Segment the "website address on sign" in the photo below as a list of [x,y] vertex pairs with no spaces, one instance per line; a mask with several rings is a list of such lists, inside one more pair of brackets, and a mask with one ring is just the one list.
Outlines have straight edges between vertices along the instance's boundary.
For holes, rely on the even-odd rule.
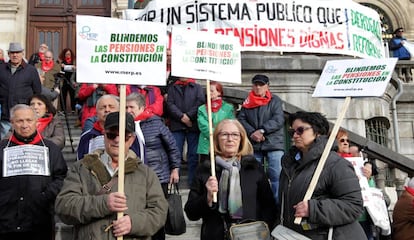
[[122,75],[138,76],[141,76],[142,74],[141,72],[125,71],[119,71],[105,70],[106,75],[107,74]]
[[336,91],[361,91],[364,89],[362,88],[336,88],[332,90]]

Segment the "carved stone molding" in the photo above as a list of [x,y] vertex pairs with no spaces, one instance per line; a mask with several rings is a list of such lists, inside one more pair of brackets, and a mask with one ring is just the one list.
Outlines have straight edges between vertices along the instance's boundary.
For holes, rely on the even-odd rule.
[[18,2],[19,1],[11,1],[4,0],[0,2],[0,13],[17,13],[19,9]]

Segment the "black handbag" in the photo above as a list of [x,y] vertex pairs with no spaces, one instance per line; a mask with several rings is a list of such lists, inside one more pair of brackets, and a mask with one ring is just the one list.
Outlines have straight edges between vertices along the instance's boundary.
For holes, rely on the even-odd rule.
[[167,219],[165,226],[165,230],[166,234],[173,235],[180,235],[186,232],[186,225],[182,204],[182,198],[179,192],[178,183],[174,184],[173,183],[169,189],[167,199],[169,205]]

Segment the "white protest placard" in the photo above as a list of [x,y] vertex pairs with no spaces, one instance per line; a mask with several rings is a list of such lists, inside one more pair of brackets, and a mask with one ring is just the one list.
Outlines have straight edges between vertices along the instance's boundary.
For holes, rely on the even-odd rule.
[[397,58],[387,58],[383,59],[359,59],[337,60],[327,61],[316,87],[312,97],[365,97],[382,96],[390,80],[396,64],[398,60]]
[[135,84],[154,85],[165,85],[166,59],[166,49],[167,37],[165,24],[159,23],[135,21],[123,20],[104,17],[88,16],[83,16],[77,15],[77,81],[81,83]]
[[379,15],[375,10],[352,1],[300,0],[240,0],[236,1],[220,0],[153,0],[142,10],[129,10],[124,16],[133,20],[138,20],[165,23],[169,29],[179,26],[183,28],[234,36],[240,39],[242,51],[297,52],[322,53],[348,55],[363,58],[385,58],[385,50],[382,39],[381,21]]
[[241,83],[241,65],[240,44],[238,38],[200,31],[191,30],[179,28],[173,28],[172,35],[172,57],[171,61],[172,69],[171,74],[174,76],[213,80],[222,82],[237,83]]
[[347,160],[354,166],[355,172],[358,178],[361,189],[362,196],[364,201],[364,206],[366,205],[371,194],[370,190],[369,192],[370,186],[369,188],[368,180],[363,174],[364,159],[361,157],[346,157],[345,159]]
[[49,151],[47,147],[43,146],[33,145],[27,144],[11,147],[5,147],[3,154],[3,177],[7,177],[23,175],[33,175],[50,176],[49,157]]

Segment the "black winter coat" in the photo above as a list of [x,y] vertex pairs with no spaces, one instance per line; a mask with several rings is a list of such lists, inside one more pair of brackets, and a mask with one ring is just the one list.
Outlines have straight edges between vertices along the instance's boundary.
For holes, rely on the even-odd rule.
[[[46,231],[51,230],[55,226],[52,225],[54,216],[54,205],[55,199],[61,188],[67,172],[67,166],[60,149],[55,144],[48,140],[44,139],[43,141],[49,150],[49,165],[51,176],[22,175],[10,177],[0,177],[0,234],[5,233],[38,231],[42,229]],[[0,148],[2,153],[10,140],[6,139],[0,142]],[[0,154],[0,162],[3,169],[3,154]],[[14,142],[10,142],[9,146],[16,146]],[[43,146],[42,141],[35,145]]]
[[[260,220],[266,221],[272,230],[276,217],[276,207],[269,181],[264,173],[263,169],[253,156],[246,156],[241,159],[240,179],[243,205],[243,219]],[[196,172],[196,176],[190,189],[188,200],[185,205],[185,212],[188,218],[193,221],[202,219],[201,234],[201,240],[223,240],[225,235],[224,220],[229,224],[230,222],[228,215],[222,215],[218,210],[218,204],[213,204],[213,207],[209,207],[207,203],[207,190],[205,186],[208,179],[211,175],[210,165],[210,161],[205,161],[199,165]],[[218,182],[220,179],[222,168],[216,165],[216,175]]]
[[[200,84],[194,83],[190,83],[186,86],[178,85],[174,84],[168,87],[168,95],[166,103],[166,108],[168,116],[170,120],[170,127],[171,131],[181,131],[186,130],[194,132],[194,131],[198,132],[197,115],[198,107],[203,104],[204,104],[205,100],[204,92]],[[188,128],[185,124],[181,122],[181,118],[185,112],[192,121],[192,127]]]
[[141,129],[143,133],[145,140],[145,153],[146,163],[157,175],[161,183],[167,183],[169,182],[171,170],[175,168],[180,168],[181,164],[181,156],[176,143],[175,139],[170,131],[159,116],[153,116],[149,118],[140,122]]
[[292,147],[288,153],[282,159],[282,170],[280,178],[279,195],[279,202],[284,204],[283,212],[284,220],[284,225],[315,240],[326,240],[330,225],[334,230],[333,239],[338,240],[356,240],[367,239],[358,221],[358,217],[363,213],[363,202],[359,183],[353,167],[350,162],[342,158],[334,151],[330,152],[309,204],[309,216],[306,220],[314,225],[315,230],[303,231],[300,225],[294,224],[294,216],[295,210],[293,206],[302,201],[323,151],[327,141],[326,135],[317,138],[309,150],[304,156],[296,147]]
[[[268,104],[263,106],[258,107],[249,109],[243,107],[238,115],[238,119],[246,130],[249,139],[253,146],[255,151],[269,151],[284,150],[284,114],[282,106],[282,102],[280,98],[276,95],[272,95],[272,98]],[[266,141],[262,142],[257,142],[253,141],[250,137],[251,134],[258,129],[264,129],[265,131],[264,136]]]
[[0,95],[1,115],[1,119],[9,121],[10,115],[10,109],[14,106],[18,104],[27,104],[30,97],[34,94],[41,94],[41,84],[38,72],[37,72],[36,68],[31,65],[27,64],[23,61],[14,74],[11,74],[11,67],[10,63],[4,64],[0,64]]

